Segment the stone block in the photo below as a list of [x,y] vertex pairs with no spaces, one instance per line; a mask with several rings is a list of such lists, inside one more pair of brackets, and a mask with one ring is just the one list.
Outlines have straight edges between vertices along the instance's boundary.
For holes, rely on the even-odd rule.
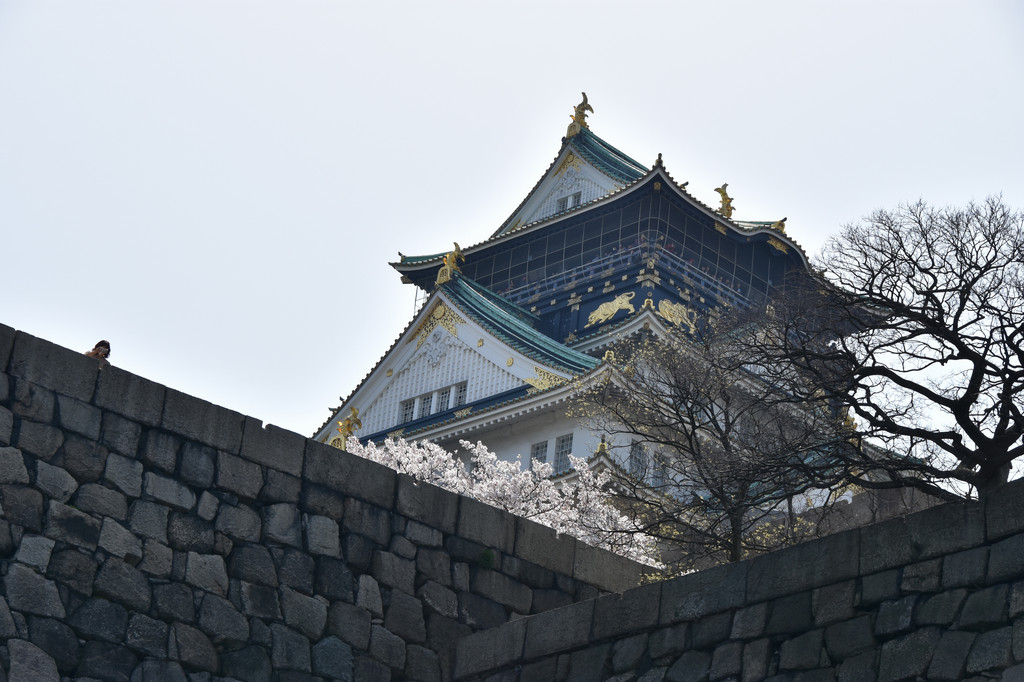
[[934,595],[923,601],[918,608],[913,622],[918,625],[949,625],[953,623],[960,608],[966,597],[967,593],[966,589],[954,589]]
[[351,603],[354,598],[353,586],[354,582],[352,573],[345,561],[327,557],[318,557],[315,562],[315,592],[320,595],[332,601],[342,600]]
[[137,451],[141,434],[141,426],[112,412],[107,412],[103,414],[102,441],[109,450],[125,455],[134,457]]
[[428,547],[432,548],[441,547],[443,542],[443,535],[441,531],[416,521],[409,521],[406,527],[405,534],[406,539],[419,547]]
[[404,669],[406,657],[406,646],[402,639],[381,626],[371,624],[370,655],[375,659],[394,670]]
[[691,624],[691,638],[693,647],[699,649],[711,649],[728,639],[730,634],[732,614],[727,611],[707,616]]
[[383,611],[381,595],[378,582],[371,576],[364,574],[359,577],[356,593],[356,605],[370,613],[375,618],[383,620]]
[[474,593],[506,606],[520,614],[529,614],[531,609],[532,595],[532,590],[526,586],[509,578],[500,572],[480,568],[471,577],[471,589]]
[[110,557],[102,564],[94,582],[94,593],[120,603],[133,610],[143,612],[148,611],[151,601],[151,592],[148,578],[140,571],[117,557]]
[[310,553],[323,556],[340,557],[340,535],[338,523],[329,517],[309,514],[305,516],[306,547]]
[[174,549],[182,551],[189,551],[204,554],[214,554],[215,541],[213,524],[193,515],[170,512],[167,529],[168,535],[168,544]]
[[[446,586],[451,586],[451,562],[448,554],[442,550],[430,550],[422,548],[417,552],[416,561],[417,572],[425,578]],[[351,555],[346,551],[346,557]]]
[[88,358],[83,354],[63,348],[45,340],[34,337],[23,332],[16,332],[8,373],[15,378],[25,380],[53,391],[86,402],[91,402],[99,372],[99,364],[94,358]]
[[79,487],[74,499],[75,506],[80,510],[101,517],[109,517],[122,521],[126,519],[128,510],[127,501],[123,494],[97,483],[87,483]]
[[448,618],[457,619],[458,615],[458,597],[453,591],[434,581],[428,580],[417,590],[417,596],[428,611],[432,611]]
[[44,534],[51,539],[72,544],[90,549],[95,549],[99,538],[100,524],[98,520],[62,503],[51,500],[48,507],[45,524]]
[[11,408],[13,412],[24,420],[40,423],[49,423],[53,420],[55,404],[55,396],[53,392],[42,387],[25,381],[15,381],[14,386],[14,400]]
[[217,487],[237,495],[242,498],[252,500],[256,499],[263,485],[263,472],[260,466],[236,456],[219,451],[217,459]]
[[178,454],[181,444],[181,439],[174,435],[154,430],[148,430],[144,437],[140,455],[142,461],[148,465],[164,472],[172,474],[176,471]]
[[[406,665],[404,671],[404,678],[412,680],[420,680],[424,682],[441,682],[440,661],[437,653],[424,647],[415,645],[406,645]],[[549,680],[554,678],[550,675],[543,679]],[[522,682],[527,682],[524,677]]]
[[984,542],[984,509],[978,504],[958,503],[941,505],[924,511],[865,527],[859,530],[861,543],[860,574],[868,574],[978,546]]
[[116,367],[109,367],[100,372],[96,390],[95,404],[106,410],[116,412],[133,421],[140,422],[148,426],[158,426],[162,419],[164,398],[166,389],[161,385]]
[[186,622],[192,622],[195,618],[195,609],[192,589],[180,583],[154,584],[152,598],[154,615],[167,620]]
[[40,532],[43,528],[43,496],[39,491],[17,485],[0,485],[0,501],[5,519],[11,523],[22,527],[31,532]]
[[939,628],[930,627],[917,630],[901,638],[889,640],[883,644],[880,658],[878,679],[883,680],[895,680],[912,679],[925,674],[941,635]]
[[3,579],[4,591],[9,606],[12,610],[35,615],[63,618],[66,614],[55,583],[26,566],[15,563],[10,565]]
[[310,644],[308,639],[301,634],[281,624],[271,624],[272,644],[272,663],[274,668],[278,670],[295,670],[309,673],[311,668]]
[[470,625],[475,629],[485,629],[499,626],[509,620],[505,607],[498,603],[475,594],[467,592],[459,592],[460,603],[459,614],[459,620]]
[[26,420],[22,420],[14,444],[22,451],[48,461],[56,454],[65,441],[65,437],[62,431],[50,425]]
[[45,573],[47,569],[55,543],[51,539],[35,535],[23,535],[15,556],[15,560],[36,570],[41,573]]
[[371,461],[343,452],[334,447],[311,440],[305,440],[305,478],[311,483],[320,484],[331,488],[345,495],[357,498],[390,511],[394,504],[397,472]]
[[64,585],[81,594],[88,596],[92,594],[92,585],[99,564],[90,556],[76,549],[57,550],[51,555],[47,570],[47,577]]
[[[300,477],[292,476],[272,468],[268,468],[266,472],[266,482],[260,494],[260,499],[269,502],[284,502],[295,503],[299,501],[302,487]],[[340,518],[340,506],[338,510]]]
[[764,679],[768,665],[771,651],[769,647],[770,643],[769,639],[761,639],[748,642],[744,645],[742,664],[742,682],[754,682]]
[[315,564],[314,560],[304,552],[288,549],[273,549],[273,555],[277,562],[279,582],[283,585],[288,586],[306,594],[312,594],[314,582]]
[[1024,576],[1024,562],[1020,561],[1024,554],[1024,532],[1007,538],[997,542],[990,547],[987,574],[987,580],[989,584],[1017,579]]
[[985,574],[988,561],[988,547],[983,547],[976,548],[948,555],[942,558],[942,587],[946,589],[964,586],[980,586],[984,584]]
[[[524,654],[524,643],[526,639],[527,620],[515,620],[498,627],[468,635],[457,641],[454,668],[456,678],[462,678],[496,669],[516,661]],[[535,620],[557,612],[549,612],[529,619],[530,627],[551,631],[552,622],[534,626]],[[569,618],[566,622],[576,623],[575,618]],[[541,642],[535,642],[535,648],[541,646]],[[589,627],[589,614],[586,618]]]
[[855,580],[850,580],[816,589],[812,593],[812,606],[814,613],[814,623],[819,627],[850,618],[854,616],[854,602],[857,584]]
[[572,576],[577,543],[576,539],[566,536],[559,537],[553,529],[527,519],[516,518],[515,555],[522,559],[559,573]]
[[60,678],[56,662],[51,656],[31,642],[20,639],[11,639],[6,643],[9,659],[8,677],[12,682],[20,680],[35,682],[57,682]]
[[669,668],[665,679],[674,682],[696,682],[707,679],[710,670],[711,656],[706,653],[698,651],[687,651]]
[[186,575],[185,579],[190,584],[220,596],[227,596],[229,583],[225,569],[223,558],[217,555],[207,555],[189,552],[187,556]]
[[780,550],[750,560],[747,578],[747,597],[753,601],[761,601],[830,584],[857,577],[858,554],[860,550],[860,539],[855,531],[848,531]]
[[125,643],[131,648],[145,655],[161,658],[166,658],[167,652],[168,624],[141,614],[135,613],[130,616],[125,637]]
[[384,627],[407,643],[423,644],[426,640],[426,628],[422,603],[415,597],[393,589],[390,596],[390,600],[385,612]]
[[263,531],[265,541],[288,545],[298,548],[302,548],[302,536],[301,519],[299,511],[294,505],[282,503],[264,506]]
[[469,626],[441,616],[432,612],[427,618],[427,635],[429,648],[438,654],[442,679],[454,679],[454,662],[455,644],[463,638],[472,633]]
[[730,639],[748,640],[761,637],[764,633],[767,620],[768,602],[762,602],[738,609],[734,615]]
[[688,648],[688,641],[689,623],[682,623],[674,626],[661,628],[652,632],[649,638],[648,651],[652,659],[659,664],[666,664]]
[[927,679],[951,681],[963,679],[967,657],[976,637],[974,633],[959,631],[945,631],[942,635],[927,671]]
[[221,659],[223,667],[223,674],[228,677],[240,680],[258,682],[269,682],[272,678],[272,666],[270,658],[267,652],[262,646],[251,645],[244,648],[222,654]]
[[737,562],[686,575],[666,581],[662,585],[662,599],[659,621],[661,625],[668,625],[683,621],[692,621],[709,614],[742,606],[746,603],[746,591],[748,562]]
[[0,374],[6,372],[17,333],[16,329],[0,323]]
[[[616,641],[612,648],[612,668],[614,672],[620,673],[635,670],[642,658],[646,653],[648,642],[648,636],[644,633]],[[738,657],[736,671],[739,672]],[[742,650],[742,644],[737,644]]]
[[986,529],[987,539],[992,542],[1008,535],[1024,532],[1024,519],[1020,513],[1021,501],[1024,497],[1024,480],[1019,479],[1005,484],[993,490],[986,496],[985,503]]
[[312,640],[319,640],[326,626],[327,616],[327,601],[320,597],[308,596],[283,586],[280,591],[281,595],[281,604],[286,624],[293,629],[301,633]]
[[330,605],[328,613],[327,626],[328,632],[358,649],[366,650],[369,646],[371,619],[370,612],[357,606],[343,602],[335,602]]
[[662,583],[658,582],[636,588],[621,594],[609,594],[598,599],[595,604],[593,633],[595,638],[602,639],[621,636],[630,633],[653,628],[658,622]]
[[[584,601],[566,607],[537,614],[524,621],[513,621],[509,623],[526,622],[525,645],[522,654],[527,660],[566,651],[585,645],[590,641],[595,609],[595,601]],[[509,635],[517,635],[517,631],[509,630]],[[461,657],[462,649],[460,645],[458,657]]]
[[975,640],[967,659],[966,669],[967,673],[981,673],[987,671],[998,672],[1008,667],[1014,663],[1012,652],[1012,627],[1004,627],[979,634]]
[[76,400],[67,396],[57,395],[56,400],[58,422],[62,428],[79,434],[91,440],[98,440],[101,432],[101,420],[102,414],[101,410],[87,403]]
[[75,672],[79,680],[86,679],[121,680],[129,680],[138,663],[138,658],[130,649],[115,643],[96,641],[88,641],[83,647],[80,662]]
[[336,637],[327,637],[312,647],[312,672],[317,675],[322,675],[334,679],[349,680],[353,679],[353,659],[351,647]]
[[577,541],[574,556],[573,578],[601,590],[611,592],[622,592],[639,585],[644,574],[649,569],[641,564],[603,549],[591,546]]
[[131,565],[136,565],[142,558],[142,541],[118,522],[110,518],[103,519],[98,545],[109,553],[121,558]]
[[189,488],[174,479],[154,473],[149,472],[144,475],[144,490],[146,494],[176,510],[184,512],[190,511],[196,504],[196,496]]
[[213,448],[188,440],[181,448],[180,457],[179,478],[186,484],[202,489],[209,488],[213,483],[217,453]]
[[415,563],[387,552],[378,551],[374,553],[373,566],[373,576],[381,584],[401,590],[409,594],[414,594],[415,572]]
[[880,605],[875,625],[875,634],[886,637],[909,631],[913,624],[913,612],[918,599],[917,595],[910,595],[897,600],[885,602]]
[[893,600],[900,596],[899,583],[899,570],[893,569],[863,577],[861,581],[861,604],[866,606],[889,600]]
[[964,605],[959,618],[959,628],[971,630],[985,629],[1001,625],[1006,622],[1008,605],[1007,600],[1009,589],[1007,584],[998,585],[975,592],[969,595]]
[[139,569],[156,578],[165,579],[171,576],[173,557],[173,552],[169,547],[151,539],[146,539],[142,548],[144,552],[142,561],[138,565]]
[[764,633],[771,635],[787,633],[792,634],[799,633],[811,629],[813,621],[813,615],[811,607],[811,592],[802,592],[777,599],[771,602],[768,622]]
[[69,625],[84,638],[93,638],[115,643],[121,643],[125,636],[129,618],[129,612],[121,605],[102,598],[93,598],[84,602],[73,612],[68,620]]
[[251,508],[245,505],[232,506],[225,504],[220,506],[215,525],[216,530],[238,540],[249,542],[259,542],[262,530],[262,523],[259,515]]
[[511,554],[515,545],[516,523],[515,517],[497,508],[469,498],[463,498],[458,505],[458,535],[473,542]]
[[135,533],[155,540],[163,544],[168,542],[167,533],[169,510],[166,506],[145,500],[135,500],[129,510],[128,521],[130,529]]
[[819,667],[822,654],[823,632],[820,628],[789,639],[783,642],[780,649],[780,670],[809,670]]
[[306,437],[273,425],[262,426],[262,422],[250,417],[245,417],[244,422],[240,455],[246,459],[271,468],[296,476],[301,476]]
[[80,646],[75,632],[66,624],[60,621],[48,618],[36,617],[30,617],[29,622],[30,641],[53,658],[59,671],[66,674],[73,672],[78,663],[80,652]]
[[210,593],[203,596],[198,615],[198,626],[216,643],[245,643],[249,638],[250,629],[247,618],[239,612],[229,600]]
[[212,673],[217,672],[219,663],[217,652],[213,644],[205,634],[196,628],[181,622],[171,624],[168,648],[168,655],[174,660],[180,661],[185,667],[192,668]]
[[344,516],[342,526],[346,533],[355,533],[367,537],[379,546],[385,547],[389,545],[391,533],[391,515],[388,510],[353,498],[345,498],[344,503]]
[[902,592],[934,592],[940,590],[941,580],[942,558],[938,558],[916,563],[904,567],[901,579],[900,585]]
[[397,494],[395,508],[397,513],[448,534],[454,533],[457,519],[461,520],[459,516],[459,505],[466,500],[457,494],[426,483],[417,483],[412,477],[402,474],[397,477]]
[[11,447],[4,447],[0,449],[0,483],[7,484],[29,484],[29,477],[22,453],[18,449]]
[[231,454],[238,454],[241,445],[244,417],[238,413],[172,389],[166,389],[161,425],[165,429]]
[[[14,418],[13,413],[4,406],[0,405],[0,445],[10,445],[12,438]],[[7,378],[0,374],[0,385]]]
[[140,497],[142,490],[143,465],[138,460],[113,453],[109,453],[107,457],[104,475],[104,479],[122,493],[131,497]]
[[220,504],[220,500],[214,495],[205,489],[200,495],[195,511],[196,515],[205,521],[211,522],[216,518]]

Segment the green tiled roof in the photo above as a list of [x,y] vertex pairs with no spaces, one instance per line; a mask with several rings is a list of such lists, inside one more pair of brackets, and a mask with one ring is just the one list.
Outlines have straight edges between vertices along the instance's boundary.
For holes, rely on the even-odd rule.
[[612,178],[623,183],[628,183],[636,180],[645,175],[648,169],[638,162],[620,151],[606,142],[585,127],[579,133],[568,140],[570,145],[588,162]]
[[460,310],[486,329],[498,339],[544,366],[575,375],[588,371],[600,364],[596,359],[567,347],[535,329],[536,316],[456,272],[451,279],[440,287]]

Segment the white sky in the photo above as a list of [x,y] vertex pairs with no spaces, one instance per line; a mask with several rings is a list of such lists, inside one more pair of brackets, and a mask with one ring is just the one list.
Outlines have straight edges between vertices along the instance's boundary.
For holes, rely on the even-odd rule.
[[938,204],[959,204],[1000,192],[1012,206],[1024,207],[1024,2],[641,2],[344,2],[0,0],[0,322],[84,353],[100,338],[110,339],[114,365],[257,418],[310,435],[357,385],[407,324],[413,311],[414,291],[386,264],[398,255],[432,253],[483,241],[512,212],[553,158],[583,89],[596,112],[588,119],[594,132],[648,166],[661,151],[670,174],[708,204],[718,205],[714,188],[728,181],[738,220],[789,218],[787,232],[814,254],[824,237],[873,210],[920,198]]

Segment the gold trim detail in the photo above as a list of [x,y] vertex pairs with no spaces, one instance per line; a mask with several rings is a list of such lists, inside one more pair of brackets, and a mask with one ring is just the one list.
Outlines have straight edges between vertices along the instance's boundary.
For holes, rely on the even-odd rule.
[[577,170],[579,170],[581,166],[581,160],[571,152],[570,152],[562,162],[556,171],[555,175],[560,176],[567,170],[570,168]]
[[779,231],[780,232],[785,233],[786,223],[788,217],[785,217],[780,220],[776,221],[772,223],[771,228]]
[[386,376],[390,378],[393,374],[393,369],[388,369],[386,372]]
[[402,438],[405,430],[404,428],[401,428],[387,433],[387,438],[391,439],[395,439]]
[[467,322],[457,314],[443,301],[439,301],[431,313],[416,332],[417,342],[417,349],[426,340],[436,327],[440,326],[446,329],[454,336],[458,339],[458,331],[457,324],[464,324]]
[[459,419],[463,418],[467,416],[472,412],[472,408],[467,408],[463,409],[454,411],[454,416]]
[[351,406],[349,416],[338,422],[339,426],[338,431],[343,443],[359,429],[362,427],[362,423],[358,416],[360,411],[356,408]]
[[692,336],[698,331],[696,325],[697,317],[697,312],[685,305],[680,303],[676,303],[667,299],[662,299],[658,306],[657,314],[668,322],[677,326],[686,326]]
[[715,229],[722,234],[728,234],[727,229],[724,225],[716,221],[715,224]]
[[344,451],[344,442],[340,437],[336,437],[330,441],[330,446]]
[[612,300],[600,304],[588,317],[588,323],[583,327],[585,328],[611,320],[619,310],[625,310],[631,313],[637,312],[630,301],[635,297],[636,292],[631,291],[621,294]]
[[734,209],[732,205],[733,198],[728,196],[727,191],[728,183],[724,183],[720,188],[716,188],[715,191],[719,193],[721,197],[721,205],[718,212],[726,218],[731,218]]
[[484,344],[484,340],[483,338],[479,338],[477,342],[477,347],[482,347]]
[[583,128],[590,129],[586,121],[587,112],[593,113],[594,109],[589,105],[586,93],[582,92],[582,102],[574,108],[574,112],[571,116],[572,122],[567,128],[566,137],[571,138],[578,134]]
[[769,237],[767,241],[768,244],[783,253],[788,253],[788,246],[784,243],[775,237]]
[[565,378],[537,366],[534,366],[536,376],[524,380],[533,388],[526,390],[529,395],[567,382]]
[[574,292],[570,297],[567,302],[567,306],[577,306],[581,303],[582,299],[578,293]]
[[509,367],[513,366],[514,362],[514,358],[511,357],[507,359],[506,364]]
[[636,279],[636,283],[642,284],[643,287],[654,288],[655,285],[661,283],[661,279],[657,272],[649,273],[641,271],[641,273]]
[[648,293],[641,307],[641,311],[647,309],[652,310],[654,309],[653,300],[650,293]]
[[449,281],[455,272],[460,272],[458,265],[459,261],[465,261],[462,251],[458,244],[454,242],[454,250],[445,254],[443,258],[443,265],[439,270],[435,282],[435,286],[439,286]]

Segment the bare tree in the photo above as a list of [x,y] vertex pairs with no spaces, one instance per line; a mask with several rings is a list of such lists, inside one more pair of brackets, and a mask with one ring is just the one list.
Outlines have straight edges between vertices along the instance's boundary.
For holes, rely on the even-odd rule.
[[1021,393],[1024,388],[1024,214],[1010,210],[999,197],[961,208],[934,209],[921,202],[875,213],[862,222],[848,226],[827,245],[819,259],[822,270],[800,285],[791,284],[789,303],[778,303],[767,343],[751,344],[747,353],[763,366],[779,368],[802,378],[793,395],[801,401],[823,391],[848,410],[865,442],[880,446],[845,450],[860,482],[869,487],[912,486],[946,499],[984,494],[1007,479],[1012,460],[1024,454],[1024,417]]
[[735,560],[797,541],[814,529],[796,516],[812,496],[814,505],[826,505],[845,475],[843,464],[850,456],[836,457],[835,450],[855,447],[848,432],[825,397],[810,397],[798,406],[788,399],[790,378],[749,364],[744,356],[749,331],[735,329],[719,316],[694,338],[679,330],[663,338],[651,336],[621,344],[615,351],[615,361],[600,381],[581,388],[577,413],[587,417],[618,451],[614,485],[620,504],[630,512],[636,526],[670,548],[664,556],[681,569]]

